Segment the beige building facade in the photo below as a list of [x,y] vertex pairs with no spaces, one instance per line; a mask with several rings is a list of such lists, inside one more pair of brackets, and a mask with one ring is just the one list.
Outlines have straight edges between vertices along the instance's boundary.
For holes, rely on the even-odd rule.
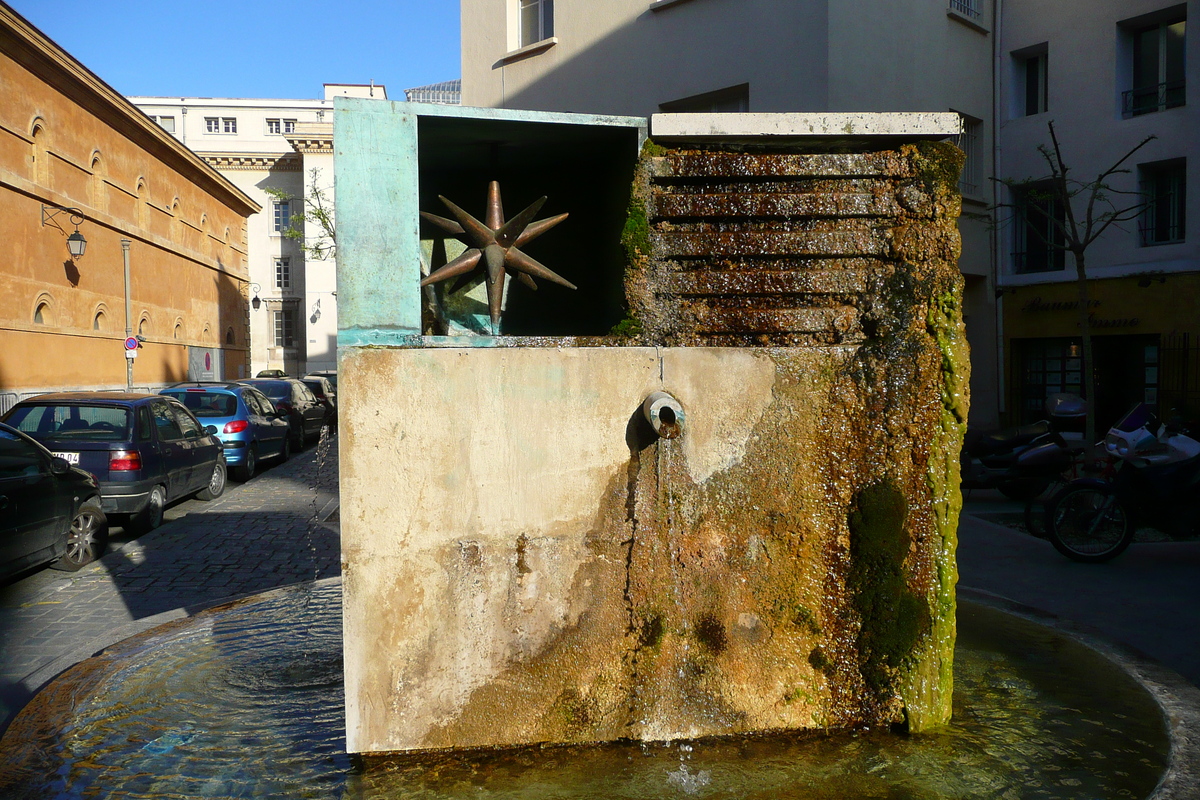
[[[333,99],[338,96],[386,98],[386,87],[373,85],[326,84],[322,99],[280,99],[135,97],[129,99],[166,130],[263,207],[263,212],[250,220],[248,228],[248,253],[250,288],[250,376],[267,369],[280,369],[294,377],[316,370],[336,370],[337,291],[335,251],[317,255],[300,245],[315,245],[324,238],[320,226],[297,224],[298,217],[319,196],[332,209],[334,198],[333,142]],[[302,242],[285,235],[292,226],[302,228],[305,238]]]
[[[198,376],[236,377],[248,370],[246,221],[260,206],[150,120],[114,90],[6,5],[0,2],[0,238],[8,251],[0,266],[0,409],[31,393],[71,389],[125,389],[127,376],[123,343],[127,329],[144,340],[134,360],[133,384],[146,389]],[[87,242],[83,256],[72,258],[65,241],[77,229]],[[128,323],[124,263],[126,241],[130,266]]]
[[[623,0],[461,0],[463,105],[647,116],[660,111],[792,112],[797,111],[955,111],[962,115],[965,127],[959,142],[968,155],[961,186],[966,214],[985,215],[995,199],[991,173],[995,23],[992,3],[985,0],[871,0],[852,4],[831,0]],[[972,424],[994,424],[999,416],[993,233],[987,220],[966,215],[960,225],[964,245],[959,267],[966,278],[966,320],[973,353]]]

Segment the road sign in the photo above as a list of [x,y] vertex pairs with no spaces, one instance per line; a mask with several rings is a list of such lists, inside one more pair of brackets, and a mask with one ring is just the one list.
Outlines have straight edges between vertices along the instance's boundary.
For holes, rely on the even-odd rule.
[[138,354],[136,350],[125,350],[125,357],[130,360],[135,359]]
[[124,346],[127,351],[135,351],[139,347],[139,343],[137,337],[129,337],[124,340]]

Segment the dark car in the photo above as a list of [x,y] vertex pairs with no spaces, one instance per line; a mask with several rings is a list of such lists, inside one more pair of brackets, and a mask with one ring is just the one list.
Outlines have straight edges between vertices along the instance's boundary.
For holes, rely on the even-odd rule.
[[256,378],[286,378],[289,376],[283,370],[277,369],[265,369],[267,370],[262,370],[256,374]]
[[287,413],[291,424],[292,446],[294,450],[302,449],[310,439],[319,436],[322,426],[326,424],[326,408],[304,383],[297,379],[255,379],[238,381],[242,384],[252,386],[270,399],[276,408]]
[[0,424],[0,578],[49,562],[59,569],[76,570],[102,555],[107,537],[107,521],[101,506],[99,484],[94,476],[55,457],[43,446],[10,426]]
[[304,378],[310,378],[314,377],[325,378],[332,386],[334,391],[336,392],[338,387],[337,370],[316,370],[307,373]]
[[123,517],[126,527],[141,533],[161,524],[164,508],[168,502],[194,494],[199,500],[212,500],[223,492],[226,480],[226,466],[222,445],[211,425],[206,429],[179,401],[159,395],[92,392],[71,392],[36,396],[16,404],[1,420],[38,441],[58,457],[98,477],[104,513]]
[[337,422],[336,388],[324,377],[313,375],[308,375],[300,379],[326,408],[326,421],[332,429],[336,430]]
[[260,459],[278,457],[281,462],[289,459],[291,450],[290,424],[286,413],[276,409],[268,398],[253,387],[234,382],[184,382],[164,389],[159,393],[179,400],[202,424],[215,426],[223,445],[226,463],[235,478],[244,482],[255,474]]

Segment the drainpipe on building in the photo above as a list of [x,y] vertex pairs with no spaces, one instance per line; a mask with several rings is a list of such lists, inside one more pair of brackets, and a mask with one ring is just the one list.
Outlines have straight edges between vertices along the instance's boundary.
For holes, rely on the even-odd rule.
[[1000,290],[1001,252],[1002,238],[999,231],[999,222],[996,211],[1000,200],[1000,186],[997,179],[1000,147],[1000,129],[1002,122],[1001,82],[1003,49],[1002,42],[1002,0],[993,0],[993,112],[992,185],[993,203],[991,231],[993,292],[995,296],[996,361],[997,411],[1000,416],[1007,412],[1005,370],[1004,311],[1003,294]]
[[181,98],[181,142],[186,145],[187,139],[187,122],[186,118],[188,110],[186,105],[183,105],[184,98]]
[[[125,320],[126,320],[125,334],[126,340],[132,336],[131,317],[130,274],[130,250],[131,240],[122,238],[120,242],[123,251],[124,277]],[[127,392],[131,392],[133,385],[133,365],[134,359],[127,357]]]

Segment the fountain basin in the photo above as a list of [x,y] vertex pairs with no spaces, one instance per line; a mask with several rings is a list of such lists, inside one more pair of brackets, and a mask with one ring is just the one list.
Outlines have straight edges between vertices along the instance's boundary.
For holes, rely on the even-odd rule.
[[1199,690],[1163,668],[996,607],[997,601],[960,598],[953,720],[936,732],[905,737],[881,729],[652,743],[481,750],[352,757],[345,752],[341,679],[340,578],[276,590],[176,621],[123,641],[64,673],[23,710],[0,743],[0,795],[15,798],[110,796],[155,798],[165,796],[318,798],[335,797],[603,797],[944,798],[973,797],[1194,798]]

